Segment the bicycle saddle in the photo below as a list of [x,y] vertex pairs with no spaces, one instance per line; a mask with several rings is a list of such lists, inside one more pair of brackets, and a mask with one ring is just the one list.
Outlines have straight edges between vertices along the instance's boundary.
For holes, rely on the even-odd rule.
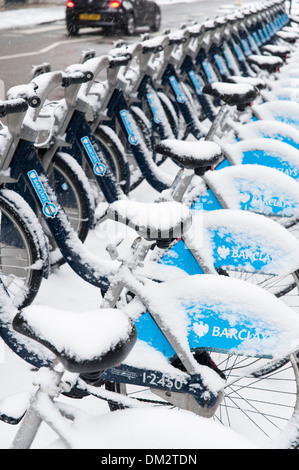
[[269,53],[272,55],[280,57],[282,60],[286,60],[287,57],[290,53],[291,52],[289,47],[280,45],[281,46],[269,44],[262,47],[262,49],[263,52]]
[[257,66],[262,70],[266,70],[267,72],[272,73],[276,71],[277,69],[283,65],[283,61],[280,57],[276,56],[253,55],[252,55],[248,57],[248,61],[253,64]]
[[132,228],[142,237],[148,240],[168,240],[181,237],[191,226],[192,218],[189,208],[178,202],[173,201],[156,203],[144,203],[128,200],[120,200],[108,205],[107,216],[111,219],[123,223]]
[[216,143],[207,141],[188,142],[186,141],[175,139],[165,139],[155,146],[155,150],[165,156],[169,157],[181,165],[183,168],[195,170],[200,169],[204,169],[208,170],[213,164],[217,162],[222,155],[221,149]]
[[246,83],[252,85],[260,90],[266,88],[266,86],[267,86],[265,81],[259,78],[253,77],[234,76],[230,76],[227,80],[228,83],[241,83],[239,84]]
[[221,82],[213,82],[215,83],[205,85],[203,89],[203,93],[208,94],[220,99],[230,106],[236,106],[241,108],[242,106],[250,104],[259,94],[259,90],[254,86],[248,83],[240,84]]
[[67,371],[78,373],[98,372],[120,364],[127,356],[135,343],[137,335],[135,326],[120,309],[101,309],[93,311],[83,312],[63,311],[50,308],[42,308],[38,306],[31,306],[14,316],[13,327],[17,332],[38,342],[50,350],[61,362]]
[[277,37],[278,37],[291,44],[295,44],[298,39],[298,33],[295,32],[279,31],[275,33]]

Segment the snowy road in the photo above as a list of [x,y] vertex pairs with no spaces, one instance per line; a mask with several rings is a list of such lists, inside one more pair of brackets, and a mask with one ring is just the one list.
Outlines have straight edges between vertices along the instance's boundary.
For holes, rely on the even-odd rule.
[[[64,69],[72,63],[79,61],[82,50],[94,49],[98,55],[107,53],[112,47],[113,43],[119,37],[103,35],[100,29],[82,29],[79,36],[73,39],[67,36],[64,20],[64,6],[58,7],[17,10],[0,12],[0,62],[1,78],[4,82],[6,90],[15,85],[21,84],[29,78],[32,65],[49,62],[53,69]],[[230,4],[225,0],[215,0],[211,2],[207,0],[190,1],[181,3],[169,0],[161,0],[162,18],[162,29],[169,28],[175,29],[184,22],[189,23],[193,21],[198,21],[221,14],[222,8]],[[142,30],[138,30],[133,38],[125,38],[131,42],[137,40]],[[243,0],[243,4],[252,2],[249,0]]]

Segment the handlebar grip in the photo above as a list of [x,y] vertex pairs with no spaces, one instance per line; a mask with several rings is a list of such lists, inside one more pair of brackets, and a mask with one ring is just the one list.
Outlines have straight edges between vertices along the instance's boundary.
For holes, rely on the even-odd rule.
[[198,31],[189,31],[189,35],[191,38],[195,38],[199,37],[202,33],[202,31],[200,30]]
[[92,72],[90,71],[77,71],[79,72],[74,72],[63,76],[62,81],[62,86],[64,87],[68,87],[72,85],[85,83],[92,80],[94,76]]
[[18,99],[13,99],[5,101],[0,101],[0,117],[5,117],[7,114],[20,113],[27,111],[28,107],[29,106],[27,101],[26,100],[21,98],[16,98]]
[[144,46],[142,50],[142,52],[143,54],[152,53],[154,54],[162,51],[163,50],[163,46],[161,45],[157,45],[155,46]]
[[110,60],[109,68],[113,69],[114,68],[124,66],[128,64],[131,60],[132,58],[131,54],[126,54],[126,56],[116,57]]
[[27,102],[30,107],[35,108],[39,107],[41,103],[41,101],[40,97],[36,95],[33,95],[27,99]]
[[181,37],[183,38],[171,39],[169,41],[169,45],[180,45],[186,42],[186,38],[185,37]]

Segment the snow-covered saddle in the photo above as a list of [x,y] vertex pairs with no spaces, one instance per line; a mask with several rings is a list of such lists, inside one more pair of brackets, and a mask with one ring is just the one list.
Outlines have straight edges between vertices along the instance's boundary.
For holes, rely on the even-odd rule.
[[225,103],[230,106],[243,106],[248,105],[259,95],[259,90],[254,86],[249,83],[242,83],[234,84],[236,83],[218,82],[213,82],[215,83],[205,85],[203,89],[203,93],[206,94],[211,95],[221,100]]
[[209,141],[201,141],[191,142],[175,139],[165,139],[156,145],[156,151],[163,155],[171,158],[184,168],[194,170],[202,168],[208,169],[218,161],[222,155],[222,152],[220,146],[213,142]]
[[191,213],[188,207],[178,202],[170,201],[155,203],[146,203],[129,200],[119,200],[109,205],[107,212],[108,218],[123,223],[132,228],[141,236],[148,240],[168,240],[181,237],[190,227],[192,222],[192,218]]
[[17,314],[13,321],[14,330],[36,341],[50,350],[61,362],[66,370],[76,373],[86,373],[99,372],[119,364],[126,358],[135,343],[137,335],[135,326],[121,310],[109,308],[80,312],[59,310],[44,306],[32,305]]
[[270,54],[276,56],[280,57],[281,59],[285,61],[287,57],[290,53],[291,52],[289,47],[281,45],[277,45],[267,44],[262,47],[262,51]]
[[270,56],[266,55],[252,55],[248,57],[248,62],[249,62],[257,66],[259,69],[267,71],[268,73],[272,73],[274,72],[283,65],[283,61],[279,56],[273,55]]
[[252,85],[260,90],[265,89],[267,86],[266,82],[262,79],[257,77],[253,77],[235,76],[229,76],[231,77],[227,78],[227,82],[232,83],[238,84],[238,83],[242,84],[247,83],[251,85]]

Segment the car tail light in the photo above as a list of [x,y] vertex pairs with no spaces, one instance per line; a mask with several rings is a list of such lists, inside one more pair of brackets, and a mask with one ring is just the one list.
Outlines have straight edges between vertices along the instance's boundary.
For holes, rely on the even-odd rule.
[[119,0],[111,0],[109,3],[109,7],[112,8],[119,8],[121,4],[121,1]]
[[69,8],[73,8],[74,6],[74,2],[72,0],[68,0],[70,1],[67,1],[66,6]]

